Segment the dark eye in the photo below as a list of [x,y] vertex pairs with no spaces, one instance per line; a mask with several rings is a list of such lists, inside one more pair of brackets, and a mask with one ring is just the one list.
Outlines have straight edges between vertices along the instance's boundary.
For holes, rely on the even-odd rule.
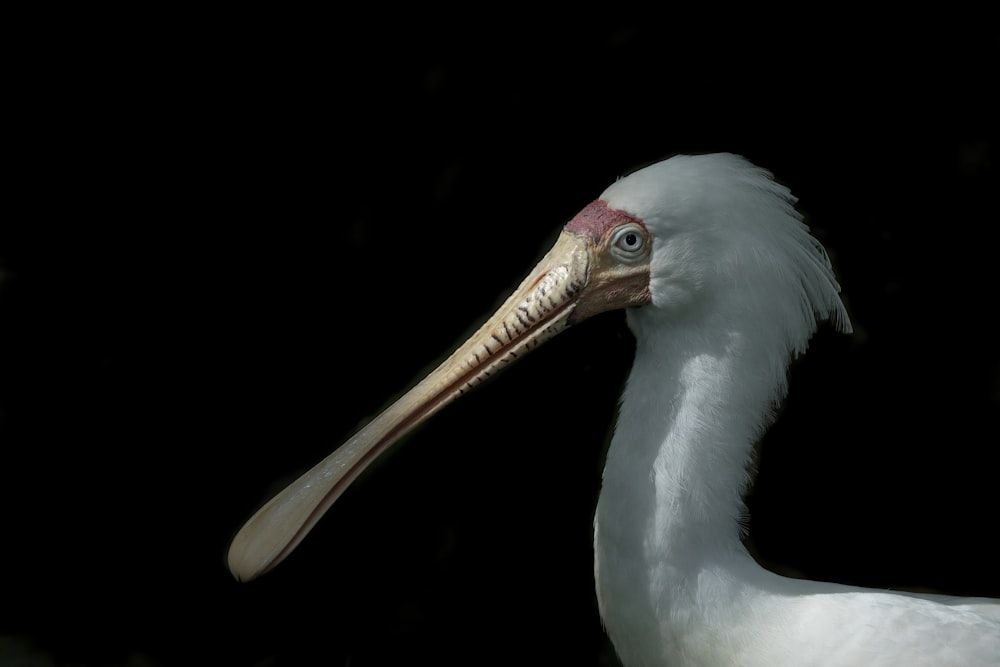
[[629,251],[634,251],[640,249],[642,244],[641,238],[634,232],[628,232],[619,239],[618,244],[621,249]]
[[612,250],[618,258],[628,261],[633,261],[644,257],[647,243],[646,231],[638,224],[630,223],[623,226],[614,231],[611,241]]

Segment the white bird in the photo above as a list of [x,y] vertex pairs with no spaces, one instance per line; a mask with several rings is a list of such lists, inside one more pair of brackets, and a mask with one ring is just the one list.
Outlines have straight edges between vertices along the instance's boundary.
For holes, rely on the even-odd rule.
[[845,333],[851,328],[828,257],[794,208],[795,198],[764,170],[733,154],[672,157],[618,180],[567,224],[555,245],[498,311],[439,367],[324,460],[264,505],[236,535],[229,552],[229,569],[241,580],[253,579],[283,560],[359,473],[398,438],[484,378],[572,324],[609,309],[627,308],[627,322],[636,339],[636,353],[607,457],[595,520],[595,575],[600,615],[624,665],[899,665],[1000,665],[1000,600],[900,593],[782,577],[761,567],[742,545],[740,527],[751,452],[785,394],[788,363],[805,349],[819,322],[827,320]]

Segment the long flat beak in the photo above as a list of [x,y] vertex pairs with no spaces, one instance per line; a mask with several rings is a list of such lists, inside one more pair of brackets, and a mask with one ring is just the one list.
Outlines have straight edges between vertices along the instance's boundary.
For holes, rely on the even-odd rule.
[[[573,315],[578,311],[586,316],[623,305],[638,305],[648,299],[648,258],[645,268],[645,283],[632,267],[606,269],[600,256],[605,234],[573,232],[568,225],[552,248],[490,319],[443,363],[345,443],[262,506],[234,537],[228,555],[228,566],[236,578],[246,582],[270,570],[289,555],[333,503],[376,457],[416,426],[497,371],[581,319]],[[635,289],[608,289],[613,282],[639,286]],[[596,266],[604,278],[594,281]]]

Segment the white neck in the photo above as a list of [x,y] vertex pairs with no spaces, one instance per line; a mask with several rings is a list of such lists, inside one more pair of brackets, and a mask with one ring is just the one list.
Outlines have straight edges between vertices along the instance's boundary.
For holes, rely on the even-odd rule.
[[[714,586],[724,581],[741,582],[771,575],[755,564],[740,542],[739,522],[745,512],[741,496],[748,480],[746,467],[755,441],[770,420],[774,403],[784,396],[788,350],[754,348],[752,340],[768,340],[767,336],[748,336],[733,328],[700,325],[687,330],[682,324],[666,327],[653,321],[648,313],[629,312],[629,323],[637,337],[636,359],[626,388],[614,437],[609,449],[595,523],[595,570],[600,608],[616,648],[636,651],[637,656],[662,655],[671,642],[670,633],[684,628],[684,621],[670,615],[676,610],[692,611],[699,606],[708,571],[716,574]],[[715,591],[723,596],[736,595],[736,591]],[[727,574],[739,569],[739,577]]]

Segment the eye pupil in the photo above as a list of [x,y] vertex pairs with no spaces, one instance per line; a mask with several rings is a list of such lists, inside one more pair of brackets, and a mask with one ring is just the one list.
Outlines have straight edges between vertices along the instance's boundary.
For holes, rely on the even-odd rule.
[[634,247],[637,243],[637,237],[635,233],[628,233],[624,238],[625,245],[629,247]]

